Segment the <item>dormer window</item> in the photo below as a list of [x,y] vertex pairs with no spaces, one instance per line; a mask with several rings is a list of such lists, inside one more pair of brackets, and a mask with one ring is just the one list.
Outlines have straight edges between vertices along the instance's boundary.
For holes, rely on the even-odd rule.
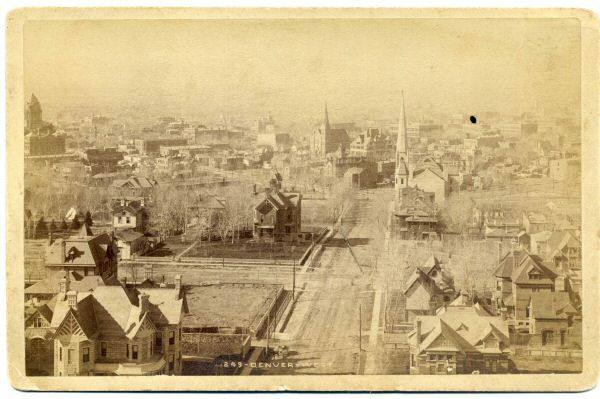
[[530,280],[541,280],[541,276],[538,272],[534,271],[533,271],[528,274]]

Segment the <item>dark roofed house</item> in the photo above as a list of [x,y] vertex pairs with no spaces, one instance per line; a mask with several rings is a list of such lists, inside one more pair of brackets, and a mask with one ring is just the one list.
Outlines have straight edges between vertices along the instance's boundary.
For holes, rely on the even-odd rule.
[[437,238],[439,234],[439,229],[437,213],[437,207],[434,200],[434,193],[426,192],[416,187],[406,187],[400,189],[398,201],[396,201],[393,213],[394,222],[393,226],[393,230],[400,239],[413,239],[417,240]]
[[270,181],[270,188],[265,190],[265,196],[254,208],[254,237],[259,240],[276,241],[296,241],[301,229],[301,204],[302,196],[300,193],[286,192],[281,192],[281,177],[278,173]]
[[440,260],[432,256],[421,266],[417,267],[406,283],[404,294],[406,298],[405,311],[405,320],[412,320],[418,315],[422,315],[435,314],[436,310],[454,300],[456,295],[454,288],[454,282],[452,277],[447,271],[443,269]]
[[117,247],[113,240],[108,234],[104,233],[96,235],[92,235],[87,226],[83,225],[77,234],[63,239],[58,239],[50,244],[46,256],[46,267],[50,270],[61,270],[69,272],[75,272],[83,276],[100,276],[107,278],[113,275],[117,276]]
[[545,292],[553,292],[555,288],[555,281],[558,275],[553,266],[543,262],[541,258],[524,250],[515,250],[507,253],[501,260],[494,273],[496,280],[496,291],[494,297],[497,308],[504,317],[511,319],[511,324],[516,330],[525,331],[529,329],[529,322],[527,314],[527,307],[532,293]]

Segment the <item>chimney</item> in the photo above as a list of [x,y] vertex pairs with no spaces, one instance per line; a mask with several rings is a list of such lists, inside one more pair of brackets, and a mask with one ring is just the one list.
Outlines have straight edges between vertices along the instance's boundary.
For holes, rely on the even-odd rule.
[[148,264],[144,266],[144,276],[145,280],[152,280],[153,268],[154,267],[150,264]]
[[67,294],[67,303],[70,308],[74,310],[77,310],[77,291],[68,291]]
[[64,277],[60,279],[59,284],[59,292],[61,295],[62,293],[63,299],[69,290],[70,286],[70,282],[68,278],[66,277]]
[[422,340],[421,331],[421,321],[418,317],[415,322],[416,324],[416,333],[417,349],[421,344]]
[[179,293],[182,287],[182,278],[180,274],[179,274],[175,276],[174,280],[175,286],[175,290],[177,291],[176,295],[179,296]]
[[145,293],[141,293],[138,297],[139,301],[139,306],[140,316],[149,311],[149,303],[150,305],[149,299],[149,295]]
[[66,243],[63,239],[61,242],[60,249],[61,258],[61,262],[66,262]]

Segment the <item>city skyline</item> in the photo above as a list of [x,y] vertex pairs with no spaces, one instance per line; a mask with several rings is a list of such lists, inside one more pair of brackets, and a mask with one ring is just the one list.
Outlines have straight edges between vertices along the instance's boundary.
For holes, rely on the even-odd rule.
[[525,20],[460,20],[406,19],[360,20],[316,20],[96,21],[29,21],[25,26],[25,93],[34,92],[45,101],[50,115],[64,107],[88,106],[100,108],[117,104],[125,108],[138,105],[150,113],[163,111],[178,116],[209,118],[222,114],[246,118],[271,112],[274,118],[287,124],[312,115],[319,117],[325,101],[329,104],[334,121],[379,115],[383,118],[397,116],[400,90],[404,90],[409,113],[419,107],[421,112],[478,113],[489,111],[511,114],[533,111],[558,114],[567,109],[577,118],[579,114],[579,27],[577,21]]

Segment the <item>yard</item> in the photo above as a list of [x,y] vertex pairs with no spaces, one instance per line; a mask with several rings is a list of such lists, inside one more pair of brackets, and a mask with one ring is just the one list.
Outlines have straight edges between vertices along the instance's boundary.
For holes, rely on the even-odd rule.
[[241,239],[234,243],[219,241],[208,242],[204,241],[196,243],[192,249],[185,254],[186,257],[204,257],[227,258],[260,259],[286,259],[290,260],[294,259],[299,260],[311,243],[307,242],[293,244],[289,243],[273,243],[255,242],[251,239]]

